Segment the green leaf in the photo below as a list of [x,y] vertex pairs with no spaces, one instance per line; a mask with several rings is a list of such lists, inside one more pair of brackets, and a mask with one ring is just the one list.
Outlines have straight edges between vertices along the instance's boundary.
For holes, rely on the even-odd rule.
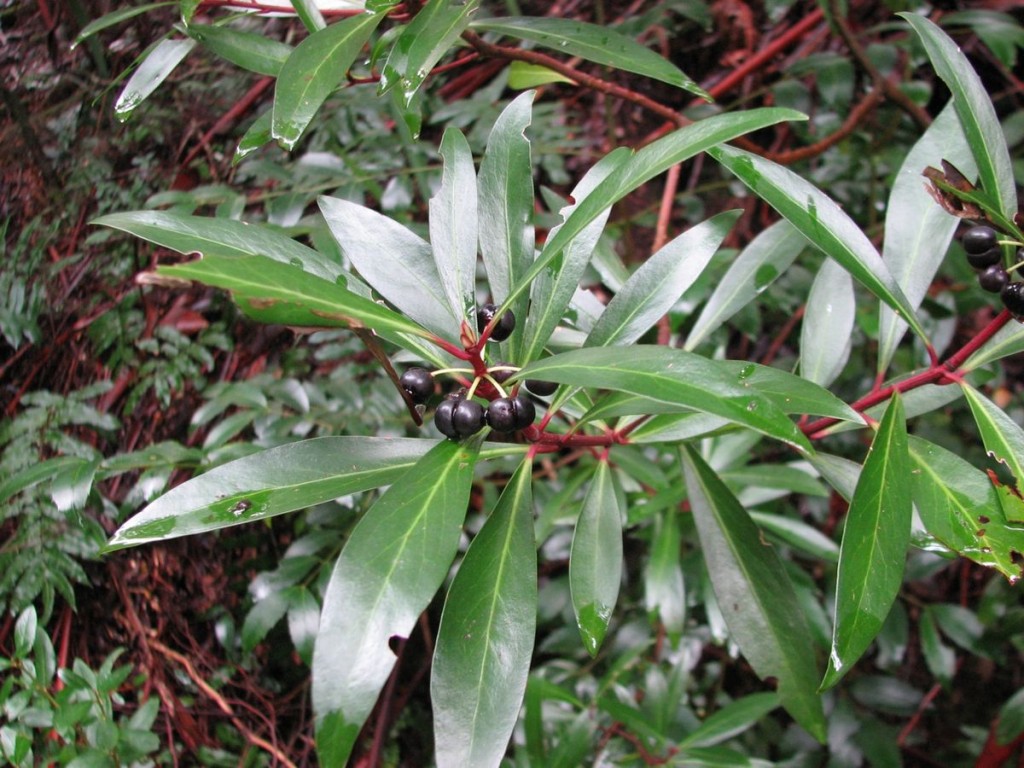
[[319,629],[320,613],[320,606],[316,598],[306,586],[299,585],[287,589],[287,597],[288,607],[287,612],[289,635],[301,659],[307,664],[311,663],[315,639]]
[[922,652],[928,669],[944,688],[949,688],[956,670],[956,656],[952,648],[943,643],[934,620],[930,607],[926,605],[920,614],[919,625],[919,633]]
[[378,92],[382,95],[398,85],[406,106],[411,103],[419,88],[437,62],[445,55],[469,24],[470,18],[479,6],[479,0],[429,0],[400,34],[393,46],[382,70]]
[[271,134],[287,150],[293,149],[327,97],[336,89],[385,14],[371,14],[365,13],[349,17],[313,33],[297,46],[281,67],[275,88]]
[[[530,142],[524,135],[532,120],[533,91],[519,96],[504,109],[492,128],[479,171],[479,244],[494,302],[500,304],[506,301],[513,285],[520,281],[534,259],[534,231],[532,225],[534,198]],[[519,318],[525,317],[525,300],[509,305]],[[509,343],[514,344],[523,335],[518,329],[520,322]]]
[[212,530],[274,516],[305,508],[350,494],[390,484],[406,473],[435,444],[430,440],[363,437],[321,437],[280,446],[221,465],[172,489],[125,523],[112,537],[107,547],[108,551],[129,546]]
[[722,360],[717,362],[723,370],[734,373],[738,380],[771,398],[780,409],[789,414],[809,414],[828,416],[862,425],[864,421],[860,415],[839,398],[823,387],[799,376],[777,368],[736,360]]
[[961,387],[972,411],[987,452],[997,461],[1005,465],[1013,476],[1016,490],[1020,494],[1024,489],[1024,430],[1000,408],[966,382],[962,382]]
[[[943,159],[951,162],[968,177],[976,177],[977,170],[954,110],[947,105],[906,156],[896,176],[888,199],[882,257],[912,306],[917,308],[925,297],[942,262],[959,220],[934,202],[922,182],[922,170],[930,166],[939,167]],[[887,305],[881,305],[877,370],[882,373],[887,369],[907,326]]]
[[233,166],[244,158],[272,141],[271,127],[272,109],[268,109],[261,113],[246,131],[238,143],[232,162]]
[[114,105],[115,115],[120,122],[126,121],[137,107],[157,89],[196,45],[195,40],[165,39],[156,45],[134,71],[122,90]]
[[692,351],[723,323],[752,301],[786,271],[807,244],[806,238],[789,222],[783,219],[761,231],[742,251],[718,283],[689,333],[683,347],[687,351]]
[[709,101],[713,101],[711,96],[676,66],[657,53],[610,27],[561,18],[521,17],[504,17],[476,21],[471,25],[474,29],[492,32],[532,42],[565,54],[654,79],[678,87]]
[[910,540],[912,510],[910,465],[905,419],[902,402],[896,393],[882,419],[857,483],[847,515],[840,551],[836,591],[836,609],[832,644],[827,671],[821,685],[822,690],[834,686],[865,651],[881,629],[901,586],[907,550]]
[[28,488],[55,477],[79,465],[84,460],[75,456],[60,456],[34,463],[4,480],[0,485],[0,504],[4,504],[16,494]]
[[904,295],[872,243],[860,228],[824,193],[790,170],[759,156],[726,146],[709,149],[710,155],[734,174],[758,196],[770,205],[825,254],[836,261],[856,279],[882,301],[890,305],[922,339],[925,333],[916,316],[913,307]]
[[738,136],[788,120],[807,119],[803,114],[788,109],[768,108],[712,116],[679,129],[637,151],[633,157],[616,168],[570,214],[556,234],[548,238],[540,255],[526,274],[513,286],[510,296],[504,300],[509,302],[528,289],[529,285],[587,225],[605,210],[657,175],[709,148]]
[[429,203],[430,244],[437,272],[454,317],[461,321],[472,316],[475,300],[478,231],[477,208],[477,187],[472,152],[464,135],[456,128],[451,127],[445,130],[439,150],[444,163],[441,187]]
[[1004,135],[986,88],[958,46],[937,25],[920,15],[905,12],[898,14],[908,22],[920,38],[936,72],[950,90],[955,110],[976,164],[982,189],[996,201],[999,211],[1011,220],[1018,211],[1014,174]]
[[364,206],[338,198],[320,197],[319,206],[333,236],[360,275],[382,296],[411,319],[445,338],[458,339],[458,325],[450,309],[430,245],[397,222]]
[[243,312],[261,322],[312,328],[331,327],[366,328],[430,337],[429,333],[403,316],[369,299],[349,291],[341,284],[317,277],[297,267],[260,256],[243,256],[225,257],[209,254],[193,262],[157,268],[158,274],[198,281],[203,284],[228,290]]
[[14,659],[26,659],[35,644],[38,623],[35,607],[30,605],[22,611],[15,622],[14,631]]
[[256,33],[234,29],[230,27],[193,24],[187,28],[188,35],[222,58],[246,70],[269,76],[278,76],[284,63],[293,51],[291,46]]
[[604,638],[618,596],[623,564],[622,526],[625,514],[624,498],[606,461],[600,461],[586,493],[575,529],[570,555],[569,578],[573,608],[584,645],[591,656],[595,656]]
[[697,728],[680,741],[677,746],[682,750],[695,747],[709,747],[731,739],[747,730],[780,705],[779,695],[767,692],[751,694],[731,702],[712,714]]
[[442,441],[399,478],[365,515],[351,534],[333,570],[327,589],[313,659],[313,697],[318,755],[322,765],[344,766],[364,720],[369,714],[397,659],[389,644],[393,637],[406,638],[442,583],[455,556],[467,508],[477,452],[473,445]]
[[[562,319],[596,246],[610,211],[606,209],[567,245],[563,252],[536,276],[531,288],[530,310],[526,319],[523,346],[519,360],[523,364],[537,358]],[[630,149],[620,147],[607,155],[591,167],[571,192],[571,198],[577,202],[558,211],[564,220],[598,184],[631,155]],[[557,234],[558,225],[549,232],[549,238]]]
[[1024,503],[1003,486],[996,486],[990,477],[956,454],[922,439],[910,437],[909,447],[914,469],[912,474],[914,501],[926,530],[945,546],[979,564],[996,569],[1012,583],[1016,583],[1024,573],[1018,554],[1024,551]]
[[76,463],[62,467],[54,476],[50,493],[53,501],[59,512],[80,511],[84,508],[89,495],[93,487],[93,483],[100,460],[96,458],[91,460],[81,459]]
[[668,509],[656,517],[650,550],[650,557],[644,571],[644,604],[648,613],[655,613],[672,641],[677,642],[684,628],[686,612],[686,596],[683,572],[680,562],[681,538],[676,509]]
[[564,83],[575,84],[572,80],[557,72],[541,65],[518,61],[512,61],[508,68],[508,87],[514,90],[525,90],[552,83]]
[[288,609],[288,603],[284,590],[272,592],[256,603],[246,616],[241,631],[242,652],[249,655],[253,650],[285,615]]
[[446,598],[432,664],[430,687],[434,721],[437,766],[498,766],[502,761],[523,701],[534,643],[537,612],[537,559],[533,528],[532,461],[524,460],[505,488],[491,516],[471,543]]
[[1024,687],[1007,700],[1000,709],[999,717],[996,726],[996,738],[999,744],[1007,745],[1024,731]]
[[805,451],[813,451],[807,439],[768,396],[762,393],[741,375],[735,375],[726,367],[700,356],[660,346],[634,346],[626,354],[616,348],[595,348],[570,351],[532,363],[517,374],[516,380],[537,379],[581,387],[613,389],[719,416],[790,444]]
[[944,14],[941,19],[943,26],[948,27],[959,25],[966,25],[977,35],[1007,69],[1011,69],[1016,66],[1018,48],[1024,48],[1024,27],[1010,14],[992,10],[974,9]]
[[326,22],[317,4],[317,0],[289,0],[297,15],[309,32],[313,34],[325,28]]
[[783,542],[801,551],[831,563],[837,563],[839,559],[839,548],[835,543],[816,528],[801,521],[781,514],[774,514],[755,511],[749,511],[750,516],[757,525]]
[[626,346],[634,343],[671,309],[681,296],[699,278],[742,211],[723,212],[691,228],[671,241],[642,264],[611,300],[586,339],[585,346]]
[[818,672],[808,627],[785,569],[774,549],[766,545],[759,530],[733,495],[694,449],[685,445],[682,454],[688,497],[717,602],[728,626],[730,634],[759,677],[776,677],[778,695],[784,708],[815,738],[824,744],[826,734],[826,722],[816,689]]
[[1004,326],[966,361],[960,369],[965,373],[976,369],[996,360],[1024,351],[1024,325],[1019,322],[1011,322]]
[[93,20],[83,27],[70,46],[72,50],[85,40],[99,32],[135,17],[149,12],[155,9],[176,4],[173,0],[169,2],[159,2],[118,9]]
[[183,254],[200,253],[214,253],[220,256],[235,256],[258,255],[284,263],[297,265],[311,274],[333,281],[345,273],[342,267],[316,251],[288,237],[265,226],[226,219],[193,216],[173,212],[138,211],[105,215],[93,220],[91,224],[117,229]]
[[852,280],[848,272],[835,261],[828,260],[823,263],[814,280],[807,301],[801,327],[800,356],[800,376],[826,388],[839,376],[849,357],[852,334],[856,312],[856,306]]

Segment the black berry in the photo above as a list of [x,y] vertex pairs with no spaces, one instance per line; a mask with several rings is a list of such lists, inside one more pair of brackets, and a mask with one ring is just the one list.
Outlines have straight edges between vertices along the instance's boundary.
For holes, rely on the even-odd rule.
[[453,420],[453,413],[460,400],[448,398],[440,403],[435,411],[434,420],[434,424],[441,433],[447,437],[453,439],[458,439],[459,436],[454,427]]
[[491,402],[487,410],[486,417],[487,423],[495,432],[509,433],[530,426],[536,417],[536,411],[532,402],[527,398],[518,395],[512,398],[499,398]]
[[1002,249],[998,246],[980,253],[967,253],[967,259],[970,265],[976,269],[985,269],[998,264],[1002,261]]
[[[516,320],[514,314],[510,311],[506,311],[500,318],[491,333],[490,339],[497,341],[503,341],[509,337],[515,328]],[[478,309],[477,314],[477,325],[478,331],[482,333],[494,318],[498,308],[496,305],[488,303]]]
[[420,404],[425,403],[434,392],[434,382],[433,378],[428,371],[422,368],[411,368],[402,374],[400,381],[403,388],[409,395],[413,402]]
[[1024,316],[1024,283],[1020,282],[1010,282],[1001,290],[1001,298],[1006,309],[1016,316]]
[[557,383],[539,380],[527,380],[525,383],[526,388],[532,393],[539,396],[547,396],[555,392],[558,387]]
[[491,366],[488,371],[490,376],[498,383],[503,383],[515,373],[517,369],[508,362],[498,362]]
[[452,422],[454,430],[459,437],[468,437],[480,431],[485,426],[485,413],[483,407],[474,401],[470,400],[459,400],[452,413]]
[[979,285],[986,291],[994,293],[1000,293],[1007,285],[1010,281],[1009,275],[1005,269],[1000,265],[993,265],[984,270],[978,277]]
[[996,231],[990,227],[982,225],[972,227],[965,232],[961,239],[961,243],[964,249],[968,254],[975,255],[988,251],[994,248],[998,245],[998,237]]

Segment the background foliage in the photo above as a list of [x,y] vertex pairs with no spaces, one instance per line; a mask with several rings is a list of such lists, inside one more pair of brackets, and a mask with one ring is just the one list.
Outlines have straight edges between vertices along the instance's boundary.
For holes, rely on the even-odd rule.
[[[11,55],[4,64],[4,269],[0,274],[5,413],[0,442],[3,756],[14,765],[273,764],[357,764],[1001,765],[1022,743],[1020,560],[1019,324],[978,286],[941,203],[973,221],[990,218],[1015,247],[1022,103],[1014,70],[1024,34],[1015,15],[981,7],[856,7],[794,3],[375,3],[372,14],[295,4],[296,17],[246,14],[209,2],[130,7],[39,2],[2,9]],[[436,442],[433,427],[417,428],[386,367],[491,365],[508,360],[560,385],[545,420],[518,441]],[[487,296],[514,309],[518,328],[508,343],[484,355],[458,323]],[[115,545],[160,542],[100,557],[110,537]],[[942,159],[978,185],[970,193]],[[378,334],[347,331],[352,317]]]

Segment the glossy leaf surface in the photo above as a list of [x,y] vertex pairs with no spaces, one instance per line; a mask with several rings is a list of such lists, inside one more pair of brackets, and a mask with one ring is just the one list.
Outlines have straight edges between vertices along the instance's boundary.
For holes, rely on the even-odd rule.
[[783,219],[762,230],[742,251],[715,287],[685,341],[683,349],[692,351],[723,323],[752,301],[786,271],[807,244],[806,238],[789,222]]
[[679,129],[637,151],[628,162],[624,162],[605,178],[585,200],[572,211],[557,233],[546,241],[540,256],[529,271],[513,289],[514,296],[526,290],[531,280],[539,273],[592,221],[602,212],[646,182],[672,167],[716,145],[741,135],[785,121],[807,119],[802,114],[789,109],[767,108],[713,116]]
[[292,46],[269,38],[263,35],[226,26],[192,24],[187,29],[188,34],[195,40],[222,58],[246,70],[269,76],[277,76],[285,62],[293,50]]
[[338,198],[320,197],[319,206],[334,238],[360,275],[382,296],[411,319],[445,338],[458,339],[458,325],[449,306],[431,247],[427,242],[397,222],[367,207]]
[[841,372],[849,357],[851,338],[856,312],[856,307],[852,281],[849,274],[836,261],[826,260],[819,269],[811,288],[806,305],[801,327],[800,346],[800,374],[806,379],[824,387],[832,383]]
[[982,565],[996,569],[1012,582],[1019,580],[1024,573],[1018,554],[1024,552],[1024,503],[1018,500],[1010,507],[1014,495],[994,484],[990,477],[959,456],[937,445],[912,436],[909,442],[910,456],[914,466],[912,477],[914,500],[924,525],[930,534],[952,550]]
[[403,474],[367,512],[351,534],[333,570],[327,589],[313,659],[313,694],[318,755],[323,765],[344,765],[362,725],[369,714],[397,659],[389,644],[392,637],[406,638],[442,583],[455,555],[468,503],[477,451],[472,447],[445,440],[435,445],[414,467]]
[[961,50],[938,26],[923,16],[912,13],[900,13],[919,36],[936,72],[949,88],[952,95],[954,108],[975,161],[982,189],[995,199],[1002,214],[1011,219],[1018,211],[1013,169],[1002,128],[986,88]]
[[974,388],[963,382],[961,387],[972,411],[987,452],[997,461],[1005,465],[1012,474],[1016,484],[1016,491],[1021,492],[1024,487],[1024,430],[1000,408]]
[[353,493],[390,484],[407,471],[435,444],[431,440],[363,437],[321,437],[280,446],[224,464],[175,487],[126,522],[110,539],[108,550],[208,531],[270,517],[305,508]]
[[728,740],[747,730],[780,705],[779,695],[772,693],[755,693],[743,697],[728,704],[710,716],[696,729],[679,742],[679,748],[704,747],[713,746]]
[[93,20],[83,27],[72,43],[71,48],[73,49],[86,39],[104,30],[128,20],[136,16],[147,13],[158,8],[169,6],[175,4],[173,0],[169,2],[158,2],[118,9]]
[[783,565],[773,548],[766,545],[759,530],[733,495],[695,450],[687,446],[682,452],[687,492],[714,592],[732,638],[760,677],[775,677],[782,706],[818,741],[825,741],[826,723],[820,699],[816,693],[818,670],[807,624]]
[[[959,220],[943,210],[927,192],[922,183],[922,170],[930,166],[939,167],[944,159],[951,162],[968,177],[975,177],[977,170],[954,110],[948,105],[936,118],[905,158],[895,178],[888,200],[882,257],[913,307],[919,308],[943,259]],[[881,306],[879,335],[878,372],[885,372],[908,326],[886,304]]]
[[574,612],[584,645],[591,656],[595,656],[603,641],[618,596],[623,565],[622,526],[625,512],[622,492],[618,489],[607,461],[600,461],[584,498],[572,542],[569,567],[569,581]]
[[444,163],[441,187],[429,203],[430,245],[438,274],[453,316],[459,320],[470,317],[475,301],[477,254],[477,190],[475,169],[471,149],[463,134],[457,128],[449,128],[444,133],[439,150]]
[[683,632],[686,612],[686,598],[684,577],[680,562],[681,538],[676,510],[670,508],[657,518],[651,546],[650,557],[644,572],[644,604],[648,612],[655,613],[671,639],[677,640]]
[[122,122],[127,120],[136,108],[158,88],[197,44],[191,39],[164,39],[155,46],[132,74],[122,90],[114,105],[115,115]]
[[313,33],[297,46],[281,67],[275,89],[272,117],[272,136],[287,150],[292,150],[328,96],[337,88],[384,15],[363,13],[344,19]]
[[672,240],[643,263],[611,300],[588,336],[585,346],[626,346],[635,342],[664,316],[701,274],[739,216],[740,211],[726,211],[692,228]]
[[491,516],[472,542],[447,595],[432,663],[431,688],[437,766],[498,766],[503,758],[522,704],[533,649],[537,612],[537,559],[533,528],[532,461],[523,461],[505,488]]
[[429,0],[401,33],[393,46],[382,70],[379,89],[381,95],[398,86],[407,107],[411,103],[420,86],[436,63],[445,55],[468,25],[471,17],[479,5],[479,0]]
[[886,410],[860,474],[847,515],[840,551],[836,591],[836,610],[831,651],[822,689],[835,685],[866,650],[881,629],[901,586],[911,529],[911,481],[905,417],[902,402],[896,394]]
[[533,17],[503,17],[472,22],[473,28],[530,41],[565,54],[658,80],[683,89],[711,101],[711,96],[673,64],[650,49],[609,27],[568,19]]
[[532,363],[516,376],[522,379],[534,378],[582,387],[613,389],[719,416],[807,450],[811,445],[772,400],[714,361],[695,355],[659,346],[635,346],[625,355],[615,348],[599,348],[570,351]]
[[861,229],[824,193],[787,168],[755,155],[730,147],[713,148],[709,153],[799,230],[809,241],[842,266],[859,282],[904,318],[918,335],[924,338],[925,333],[915,315],[913,307],[904,295],[875,248]]
[[105,215],[93,220],[92,224],[117,229],[183,254],[200,253],[214,253],[220,256],[234,256],[257,255],[285,263],[297,265],[311,274],[333,281],[345,272],[342,267],[316,251],[268,227],[233,220],[186,215],[172,212],[138,211]]
[[197,260],[179,265],[158,268],[158,274],[192,280],[230,291],[244,313],[262,322],[304,327],[345,327],[392,331],[428,336],[427,332],[403,316],[371,300],[347,290],[342,284],[321,279],[297,267],[260,256],[225,257],[214,255],[207,255]]

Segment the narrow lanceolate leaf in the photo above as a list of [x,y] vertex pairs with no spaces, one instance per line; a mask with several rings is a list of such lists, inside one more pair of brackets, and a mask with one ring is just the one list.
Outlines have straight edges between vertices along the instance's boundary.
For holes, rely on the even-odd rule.
[[390,484],[404,474],[434,445],[434,441],[419,439],[357,437],[321,437],[277,447],[224,464],[175,487],[122,525],[110,539],[106,549],[111,550],[208,531],[270,517],[309,507],[350,494]]
[[467,507],[477,452],[474,447],[443,440],[398,479],[373,506],[353,530],[335,566],[326,591],[313,660],[313,698],[318,756],[322,765],[345,766],[357,736],[397,658],[389,643],[393,637],[406,638],[448,573],[456,552]]
[[[945,255],[949,243],[958,224],[958,219],[948,213],[932,199],[922,184],[922,170],[930,166],[939,167],[943,159],[949,161],[970,178],[976,177],[976,167],[952,106],[947,106],[909,152],[897,174],[888,200],[882,258],[914,308],[920,306]],[[880,373],[886,370],[908,326],[884,303],[881,307],[877,369]]]
[[[912,484],[914,501],[924,525],[928,532],[943,544],[964,557],[1000,572],[1013,584],[1024,575],[1024,569],[1018,555],[1024,551],[1024,503],[1010,492],[1001,495],[1002,486],[997,486],[990,477],[959,456],[934,444],[912,436],[909,442],[910,457],[913,463]],[[1016,510],[1009,503],[1009,499],[1017,499]]]
[[99,32],[128,20],[133,17],[147,13],[155,9],[176,4],[172,2],[159,2],[118,9],[92,21],[83,27],[72,43],[71,48],[75,48],[85,40]]
[[722,278],[709,298],[686,339],[683,348],[688,351],[692,351],[723,323],[752,301],[786,271],[807,244],[806,238],[787,221],[783,219],[766,228],[756,236],[738,256]]
[[158,275],[183,278],[230,291],[235,301],[246,314],[262,322],[301,327],[343,327],[407,333],[425,337],[431,336],[428,332],[403,316],[371,300],[347,290],[343,283],[331,282],[312,275],[297,267],[260,256],[225,257],[211,254],[191,262],[157,268]]
[[819,741],[825,741],[826,723],[820,700],[816,692],[818,670],[807,624],[785,570],[775,550],[765,542],[759,530],[733,495],[695,450],[685,446],[682,455],[688,496],[714,592],[732,638],[760,677],[776,679],[778,694],[782,704],[794,719]]
[[1017,203],[1014,174],[1005,138],[992,103],[985,87],[961,50],[938,26],[924,17],[913,13],[900,13],[919,36],[936,72],[949,88],[952,95],[954,108],[975,161],[982,189],[995,199],[1002,214],[1011,219],[1017,212]]
[[615,348],[593,348],[570,351],[532,363],[516,375],[521,379],[533,378],[581,387],[617,390],[719,416],[791,444],[806,451],[812,451],[810,443],[774,402],[749,383],[742,374],[738,375],[719,363],[697,355],[659,346],[635,346],[626,354]]
[[169,39],[160,42],[152,49],[128,80],[115,103],[115,116],[122,122],[128,119],[136,108],[158,88],[196,45],[195,40]]
[[406,106],[410,104],[417,91],[434,66],[448,51],[468,25],[471,17],[479,5],[479,0],[430,0],[403,31],[393,46],[381,74],[379,93],[382,94],[397,86],[401,92]]
[[443,135],[440,150],[444,165],[441,188],[429,204],[430,243],[436,268],[453,314],[459,320],[470,317],[475,301],[474,297],[477,259],[477,187],[472,152],[463,134],[456,128],[447,128]]
[[79,511],[84,508],[92,488],[97,469],[100,463],[98,459],[80,459],[74,464],[68,465],[59,470],[53,479],[50,492],[52,500],[59,512]]
[[533,42],[565,54],[658,80],[683,89],[710,101],[710,95],[673,64],[650,49],[609,27],[566,19],[533,17],[504,17],[473,22],[473,28]]
[[458,339],[459,327],[448,303],[430,245],[397,222],[364,206],[338,198],[320,197],[319,206],[331,232],[345,255],[363,278],[381,295],[410,318],[443,337]]
[[987,452],[997,461],[1005,465],[1013,476],[1017,492],[1024,492],[1024,430],[1000,408],[978,391],[963,381],[961,387],[972,411]]
[[503,492],[491,516],[472,542],[447,595],[432,663],[431,690],[437,765],[441,768],[464,766],[495,767],[501,763],[523,702],[534,642],[537,611],[537,564],[533,525],[531,460],[523,461]]
[[[538,274],[532,284],[530,310],[526,318],[523,347],[519,359],[521,365],[538,357],[563,317],[576,290],[606,222],[611,209],[606,209],[571,241],[560,255],[545,270]],[[563,208],[559,212],[564,220],[571,212],[603,179],[623,162],[627,161],[631,154],[627,148],[620,147],[604,157],[586,173],[571,193],[574,204]],[[556,235],[558,226],[549,232],[549,237]]]
[[508,68],[508,87],[513,90],[525,90],[552,83],[564,83],[575,84],[572,80],[558,72],[543,66],[520,61],[512,61]]
[[272,110],[268,109],[258,116],[239,141],[231,163],[236,164],[245,157],[272,141],[271,124]]
[[222,58],[244,69],[264,75],[277,76],[286,60],[293,51],[292,46],[268,38],[264,35],[223,26],[204,25],[192,24],[187,29],[188,35]]
[[782,369],[736,360],[717,361],[724,370],[735,374],[739,380],[768,396],[785,412],[791,414],[810,414],[833,417],[838,419],[864,424],[863,418],[842,400],[822,386]]
[[[534,231],[531,224],[534,202],[530,143],[523,134],[532,121],[533,91],[521,95],[505,108],[492,128],[479,172],[479,243],[494,303],[502,304],[508,296],[512,285],[521,279],[534,258]],[[525,302],[516,302],[511,307],[518,317],[523,318]]]
[[846,269],[856,279],[882,301],[891,306],[922,339],[926,335],[914,312],[914,308],[903,293],[875,248],[861,229],[824,193],[791,171],[762,157],[723,145],[708,151],[712,156],[791,223],[815,246]]
[[222,256],[260,255],[284,263],[297,265],[311,274],[332,281],[344,273],[342,267],[316,251],[268,227],[239,221],[188,215],[166,211],[138,211],[105,215],[93,220],[92,224],[117,229],[183,254],[212,252]]
[[856,308],[852,281],[849,274],[835,261],[827,260],[821,266],[812,285],[801,326],[800,372],[803,377],[823,387],[828,386],[837,378],[848,360]]
[[680,561],[681,539],[676,509],[670,508],[656,518],[650,557],[644,573],[644,600],[646,611],[655,613],[671,639],[675,642],[681,635],[685,624],[686,596],[683,572]]
[[713,746],[733,738],[753,726],[781,704],[776,693],[754,693],[731,702],[711,715],[696,729],[679,742],[678,746],[682,749]]
[[635,342],[664,316],[701,274],[739,216],[740,211],[726,211],[711,218],[673,239],[644,263],[615,295],[589,334],[584,346],[625,346]]
[[374,30],[385,14],[366,13],[352,16],[313,33],[297,46],[281,67],[275,89],[272,117],[272,134],[287,151],[293,148],[326,99],[339,85]]
[[789,109],[767,108],[713,116],[682,128],[646,146],[608,175],[583,202],[574,209],[556,234],[547,240],[541,254],[527,273],[512,289],[512,299],[527,290],[531,281],[592,221],[602,212],[648,181],[670,168],[716,145],[741,135],[785,121],[807,119],[800,113]]
[[617,598],[622,575],[623,548],[622,541],[622,524],[624,517],[624,499],[607,462],[600,461],[584,499],[576,526],[570,555],[569,578],[572,601],[577,623],[586,649],[592,656],[596,655],[604,638]]
[[906,425],[902,401],[895,394],[882,419],[857,483],[849,508],[840,550],[835,603],[836,607],[832,644],[827,671],[821,685],[823,690],[835,685],[866,650],[880,631],[901,586],[907,550],[910,540],[912,508],[910,466]]

